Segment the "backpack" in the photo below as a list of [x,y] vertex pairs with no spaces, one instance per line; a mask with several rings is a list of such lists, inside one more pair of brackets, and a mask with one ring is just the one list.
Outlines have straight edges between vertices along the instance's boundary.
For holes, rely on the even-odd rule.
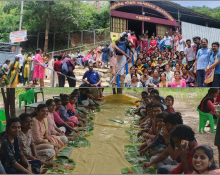
[[63,74],[65,74],[66,75],[69,71],[68,66],[66,61],[63,61],[61,65],[62,66],[62,70],[61,68]]
[[113,57],[114,53],[113,51],[112,44],[110,44],[109,55],[108,53],[109,58]]
[[[125,52],[126,52],[126,47],[127,49],[126,42],[125,41],[121,42],[123,41],[119,41],[117,44],[117,47],[121,50]],[[116,55],[124,55],[122,53],[117,50],[116,51]]]

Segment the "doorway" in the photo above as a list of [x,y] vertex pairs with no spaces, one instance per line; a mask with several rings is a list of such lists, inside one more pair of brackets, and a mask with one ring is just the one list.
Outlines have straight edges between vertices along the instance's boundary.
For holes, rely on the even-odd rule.
[[144,22],[144,31],[145,33],[148,29],[148,37],[150,38],[153,34],[154,33],[156,37],[156,23],[154,23]]
[[138,39],[138,36],[142,34],[142,21],[140,21],[132,20],[128,19],[128,30],[135,31],[136,36]]

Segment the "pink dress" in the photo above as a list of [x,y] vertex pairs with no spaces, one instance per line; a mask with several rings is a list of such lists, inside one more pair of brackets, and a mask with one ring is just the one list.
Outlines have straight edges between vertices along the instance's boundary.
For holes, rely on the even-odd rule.
[[[76,113],[74,105],[71,105],[71,103],[68,103],[67,107],[67,111],[70,110],[71,110],[75,113]],[[78,123],[78,118],[75,116],[70,116],[69,119],[78,124],[79,122]]]
[[180,80],[182,81],[178,84],[174,83],[176,82],[174,80],[171,84],[171,87],[186,87],[186,82],[184,80]]
[[[44,67],[43,67],[39,65],[36,65],[34,66],[33,79],[39,79],[44,78]],[[43,60],[41,56],[39,55],[41,54],[36,54],[34,60],[33,61],[37,63],[38,63],[38,61],[43,64]]]
[[151,47],[150,51],[149,49],[149,53],[150,55],[152,51],[155,51],[157,45],[157,41],[155,39],[154,41],[150,41],[150,44],[149,44]]

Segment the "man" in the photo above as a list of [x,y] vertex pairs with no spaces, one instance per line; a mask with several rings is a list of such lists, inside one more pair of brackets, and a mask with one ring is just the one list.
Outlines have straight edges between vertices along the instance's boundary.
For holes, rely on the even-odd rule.
[[210,57],[210,50],[207,46],[208,44],[208,40],[204,38],[203,40],[202,38],[202,48],[197,52],[195,66],[196,64],[195,68],[196,66],[197,79],[198,87],[203,87],[204,82],[205,78],[205,70],[207,67],[209,63]]
[[[193,46],[195,55],[197,55],[198,50],[202,48],[201,39],[199,36],[197,36],[193,37],[194,46],[193,44]],[[196,59],[195,58],[195,60],[196,60]]]
[[[21,67],[20,72],[22,72],[22,82],[25,83],[23,77],[24,64],[25,56],[25,51],[26,53],[25,49],[22,49],[21,52],[22,53],[17,55],[14,57],[19,57],[20,65]],[[24,83],[24,85],[25,85],[25,84]]]
[[[85,72],[85,74],[83,76],[82,81],[88,84],[92,85],[96,87],[101,87],[101,83],[102,81],[100,75],[99,76],[98,72],[94,71],[93,68],[93,64],[89,64],[89,70]],[[87,78],[87,80],[84,79]]]
[[137,38],[134,36],[134,33],[131,33],[131,36],[127,38],[130,40],[131,40],[133,45],[131,45],[131,48],[133,52],[134,53],[136,49]]
[[182,38],[182,35],[178,35],[178,39],[179,39],[176,44],[177,48],[177,51],[182,52],[180,51],[184,51],[186,44],[185,40]]
[[169,52],[172,47],[173,43],[172,37],[168,35],[170,34],[167,32],[165,32],[165,37],[164,38],[165,42],[164,45],[164,49],[169,48]]
[[186,42],[186,46],[184,52],[187,64],[188,69],[191,69],[195,61],[194,57],[195,55],[193,47],[191,44],[191,40],[189,39],[187,39]]
[[[162,174],[162,172],[166,171],[166,173],[167,173],[172,170],[178,165],[177,161],[179,156],[178,149],[175,149],[175,143],[172,138],[169,137],[169,133],[177,126],[180,124],[183,124],[182,115],[181,117],[180,113],[174,112],[175,113],[170,113],[164,117],[164,119],[165,127],[162,128],[161,133],[166,143],[166,149],[160,154],[156,154],[152,152],[151,155],[156,155],[151,157],[150,162],[147,162],[143,164],[143,168],[145,169],[153,165],[159,170],[158,174]],[[163,168],[164,169],[159,169],[159,168]]]
[[213,81],[207,85],[209,86],[207,87],[219,87],[220,73],[220,59],[219,44],[218,42],[214,42],[213,44],[212,42],[212,50],[210,58],[209,66],[206,68],[205,72],[206,74],[210,72],[213,68],[215,68]]
[[[68,73],[65,75],[75,78],[75,74],[74,76],[73,69],[74,71],[75,67],[73,60],[68,56],[70,55],[65,55],[64,57],[63,64],[65,61],[68,67]],[[69,87],[75,87],[76,85],[76,80],[72,79],[68,77],[67,78],[67,82],[68,80]]]
[[128,34],[128,30],[124,30],[126,31],[124,32],[119,36],[122,37],[126,34],[127,35]]
[[[57,60],[57,61],[54,62],[54,70],[58,72],[62,72],[62,55],[59,54],[59,55],[53,57],[58,59]],[[65,83],[65,76],[61,75],[62,74],[57,73],[58,77],[59,87],[64,87]]]
[[130,31],[129,29],[127,34],[129,38],[131,35],[131,30]]
[[153,76],[149,78],[145,84],[146,87],[156,87],[159,82],[160,84],[160,80],[159,73],[156,69],[153,71]]

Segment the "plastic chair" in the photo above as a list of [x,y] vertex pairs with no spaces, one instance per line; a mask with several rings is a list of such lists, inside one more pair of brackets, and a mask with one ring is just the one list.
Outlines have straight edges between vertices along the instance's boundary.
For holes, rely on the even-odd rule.
[[6,126],[6,120],[5,111],[4,110],[0,110],[0,132],[3,132]]
[[206,123],[208,122],[206,121],[210,121],[210,124],[212,133],[215,133],[214,126],[215,122],[217,125],[217,119],[214,119],[212,114],[208,113],[201,112],[198,108],[197,110],[199,113],[199,132],[204,131]]
[[32,89],[28,90],[28,91],[24,93],[19,95],[19,109],[21,109],[21,104],[23,100],[25,103],[25,105],[34,103],[34,96],[35,90],[33,89]]
[[42,94],[43,100],[44,102],[44,95],[43,88],[40,88],[40,91],[35,91],[34,95],[35,99],[35,104],[37,101],[37,94],[40,93]]

